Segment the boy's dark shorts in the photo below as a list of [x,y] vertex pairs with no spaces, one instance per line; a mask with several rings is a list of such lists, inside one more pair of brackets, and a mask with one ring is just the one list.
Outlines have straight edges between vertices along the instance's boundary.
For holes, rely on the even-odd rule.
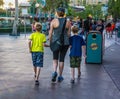
[[81,57],[70,57],[70,67],[72,68],[76,68],[80,67],[81,61]]
[[32,52],[32,58],[33,66],[38,67],[43,67],[43,53],[41,52]]

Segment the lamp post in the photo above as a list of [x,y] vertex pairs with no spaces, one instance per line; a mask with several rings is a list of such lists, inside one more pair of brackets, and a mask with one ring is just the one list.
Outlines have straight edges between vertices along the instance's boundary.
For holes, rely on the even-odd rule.
[[15,0],[15,17],[13,27],[12,36],[17,36],[17,30],[18,18],[18,0]]
[[38,3],[35,4],[36,10],[36,15],[39,15],[39,8],[40,4]]

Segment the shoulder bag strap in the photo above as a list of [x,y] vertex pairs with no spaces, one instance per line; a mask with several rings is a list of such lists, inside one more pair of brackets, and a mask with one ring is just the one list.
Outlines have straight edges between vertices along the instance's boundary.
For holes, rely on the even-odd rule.
[[60,38],[61,40],[61,44],[64,45],[64,33],[66,22],[66,17],[65,20],[63,24],[62,31]]

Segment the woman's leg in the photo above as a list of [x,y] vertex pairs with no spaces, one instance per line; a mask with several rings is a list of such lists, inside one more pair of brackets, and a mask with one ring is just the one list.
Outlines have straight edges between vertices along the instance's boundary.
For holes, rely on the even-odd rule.
[[53,68],[54,72],[57,72],[58,62],[58,60],[54,59],[53,60]]
[[65,58],[68,48],[68,46],[62,46],[64,47],[60,50],[60,54],[59,65],[59,76],[62,76],[63,71],[64,67],[64,62]]
[[59,65],[59,76],[62,76],[63,71],[64,67],[64,62],[60,62]]
[[55,51],[54,53],[53,51],[53,71],[54,71],[52,75],[52,82],[55,82],[56,81],[57,73],[58,61],[59,51]]

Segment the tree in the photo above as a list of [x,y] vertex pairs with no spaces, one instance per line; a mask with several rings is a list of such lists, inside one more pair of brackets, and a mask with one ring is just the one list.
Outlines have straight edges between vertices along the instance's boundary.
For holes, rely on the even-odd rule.
[[3,6],[4,4],[3,0],[0,0],[0,6]]
[[[5,14],[5,9],[4,11],[1,7],[0,9],[0,13],[1,15]],[[3,6],[4,4],[3,0],[0,0],[0,6]]]
[[108,13],[113,16],[113,17],[115,20],[120,17],[120,5],[119,7],[120,3],[120,0],[109,0],[108,5]]
[[46,0],[46,4],[44,8],[43,9],[43,10],[50,11],[55,11],[56,8],[61,7],[67,8],[69,3],[69,0]]
[[94,18],[93,19],[97,20],[98,19],[102,18],[103,16],[103,14],[101,10],[102,5],[100,4],[96,5],[87,5],[85,6],[85,10],[84,11],[74,12],[76,11],[72,12],[73,14],[73,16],[78,16],[82,18],[85,18],[90,15]]
[[10,9],[13,5],[13,3],[9,2],[8,5]]

